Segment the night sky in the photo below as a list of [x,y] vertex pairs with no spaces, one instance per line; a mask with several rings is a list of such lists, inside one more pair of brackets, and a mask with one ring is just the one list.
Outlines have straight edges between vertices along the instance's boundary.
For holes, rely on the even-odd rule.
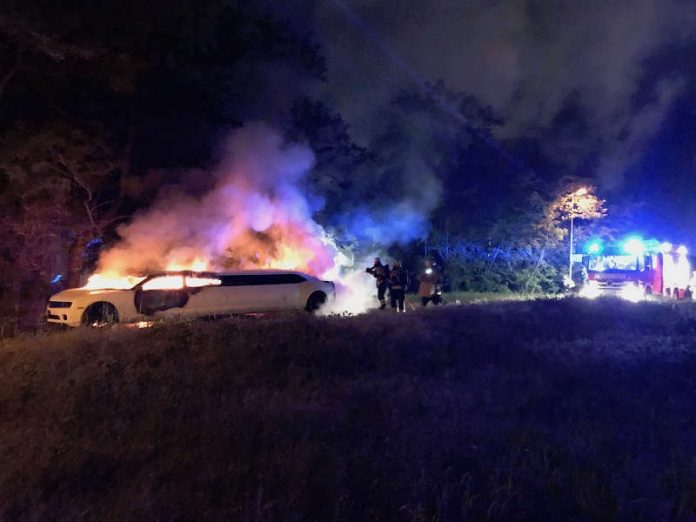
[[[515,139],[536,140],[545,156],[559,167],[559,172],[596,178],[602,196],[616,203],[629,196],[639,197],[643,205],[636,219],[648,234],[696,237],[696,211],[692,210],[696,156],[694,152],[696,97],[692,94],[696,73],[696,6],[690,1],[657,0],[559,2],[509,1],[357,1],[327,0],[314,4],[314,28],[330,64],[325,93],[350,123],[356,139],[368,144],[392,94],[416,74],[422,82],[443,81],[449,89],[469,93],[492,107],[505,125],[495,130],[495,138],[505,148],[513,151]],[[516,157],[527,165],[530,158]],[[403,60],[407,71],[393,56]]]

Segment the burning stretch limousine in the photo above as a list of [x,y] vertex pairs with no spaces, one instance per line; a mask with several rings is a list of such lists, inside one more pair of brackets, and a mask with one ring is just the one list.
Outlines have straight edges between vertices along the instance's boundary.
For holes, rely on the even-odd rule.
[[291,310],[305,310],[313,312],[319,309],[327,300],[335,298],[335,288],[333,282],[320,280],[308,274],[292,271],[270,270],[254,270],[225,273],[182,271],[159,272],[145,276],[130,289],[103,289],[75,288],[62,291],[52,296],[48,303],[48,322],[74,327],[85,325],[98,326],[112,323],[146,321],[158,318],[177,316],[220,316],[234,314],[257,313]]

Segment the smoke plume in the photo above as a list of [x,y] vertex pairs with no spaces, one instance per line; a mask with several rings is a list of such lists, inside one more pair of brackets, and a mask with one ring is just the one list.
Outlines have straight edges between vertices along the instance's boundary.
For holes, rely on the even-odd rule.
[[[679,0],[631,0],[562,2],[504,1],[430,2],[426,10],[422,1],[344,0],[351,11],[372,28],[378,39],[427,81],[442,79],[451,90],[472,94],[502,117],[505,124],[494,132],[498,140],[538,139],[543,151],[567,170],[575,171],[596,155],[601,163],[597,180],[614,186],[644,149],[640,147],[653,138],[674,102],[685,90],[686,84],[672,81],[673,72],[667,68],[656,69],[650,59],[664,56],[666,62],[681,49],[688,49],[696,37],[696,11],[692,2]],[[369,143],[384,116],[383,111],[396,92],[412,82],[399,66],[375,45],[373,38],[351,22],[333,2],[318,2],[315,13],[319,35],[330,62],[328,94],[351,125],[357,139]],[[575,98],[590,131],[583,135],[569,137],[553,129],[568,100]],[[642,90],[656,85],[657,101],[643,106],[635,103]],[[693,68],[678,71],[688,81],[694,81]],[[666,80],[671,82],[667,88],[658,84]],[[621,138],[628,132],[629,138],[625,143]]]
[[121,274],[169,269],[219,269],[278,268],[303,270],[319,276],[333,268],[335,251],[322,227],[313,220],[310,200],[301,189],[302,182],[314,163],[314,154],[306,146],[285,143],[280,134],[263,124],[255,122],[235,132],[222,148],[221,160],[214,173],[217,179],[213,190],[199,198],[184,194],[170,194],[160,200],[151,208],[117,231],[123,241],[101,256],[98,272]]

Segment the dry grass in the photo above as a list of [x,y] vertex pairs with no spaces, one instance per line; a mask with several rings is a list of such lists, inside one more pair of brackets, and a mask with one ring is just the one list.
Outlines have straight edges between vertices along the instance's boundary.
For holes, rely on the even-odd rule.
[[354,318],[316,318],[303,315],[254,320],[236,319],[211,323],[168,323],[144,330],[77,331],[11,340],[0,347],[0,520],[182,520],[205,519],[262,520],[690,520],[696,515],[696,311],[694,307],[567,300],[448,307],[399,316],[386,313]]

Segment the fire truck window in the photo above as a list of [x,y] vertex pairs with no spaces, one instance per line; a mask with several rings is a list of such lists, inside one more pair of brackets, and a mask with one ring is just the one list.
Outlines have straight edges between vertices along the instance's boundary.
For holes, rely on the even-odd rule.
[[594,271],[618,270],[625,271],[630,271],[643,270],[644,266],[644,259],[630,255],[608,255],[606,256],[592,256],[589,261],[589,265],[588,269]]

